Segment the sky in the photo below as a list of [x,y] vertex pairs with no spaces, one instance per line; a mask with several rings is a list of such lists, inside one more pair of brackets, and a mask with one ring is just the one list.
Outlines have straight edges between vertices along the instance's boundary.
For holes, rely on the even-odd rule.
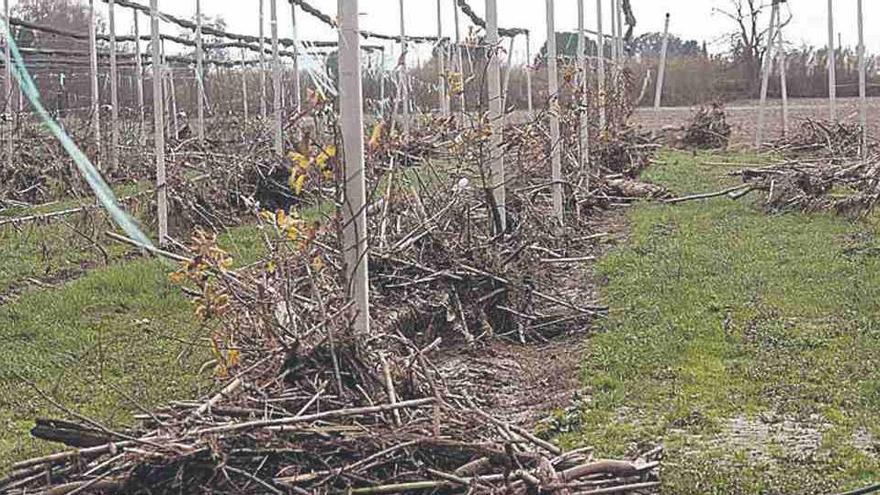
[[[646,32],[662,31],[665,12],[671,15],[671,32],[683,38],[707,41],[710,52],[719,52],[725,48],[723,35],[732,31],[734,24],[714,9],[729,7],[733,0],[632,0],[633,11],[637,19],[636,35]],[[791,11],[792,19],[784,34],[787,41],[796,45],[824,46],[827,42],[827,0],[789,0],[783,8],[784,17]],[[546,0],[497,0],[501,27],[524,27],[531,31],[532,54],[536,52],[546,38]],[[258,0],[202,0],[203,13],[210,16],[223,15],[231,32],[256,35],[259,31]],[[361,28],[396,36],[400,31],[399,0],[360,0]],[[403,0],[408,35],[437,35],[436,0]],[[854,46],[857,42],[856,0],[834,0],[835,32],[839,34],[844,46]],[[864,0],[866,47],[870,53],[880,53],[880,0]],[[300,38],[310,40],[336,40],[334,31],[299,9],[297,15]],[[577,25],[577,0],[555,0],[556,31],[573,31]],[[183,17],[191,17],[195,10],[195,0],[159,0],[159,10]],[[290,37],[292,33],[290,5],[287,0],[278,0],[280,36]],[[453,0],[441,0],[443,35],[452,36],[454,32]],[[131,32],[131,10],[117,8],[118,33]],[[596,0],[584,0],[587,14],[585,24],[588,29],[596,29]],[[337,0],[310,0],[311,4],[330,15],[335,16]],[[520,37],[513,52],[515,60],[525,60],[525,41]],[[605,31],[610,31],[610,0],[602,0]],[[479,15],[485,18],[485,0],[467,1]],[[461,14],[460,23],[462,33],[468,32],[469,20]],[[100,0],[94,1],[106,18],[107,4]],[[269,0],[266,0],[266,35],[269,35]],[[180,31],[175,27],[166,27],[163,31],[173,35]],[[143,30],[149,25],[143,17],[141,24]],[[146,5],[149,0],[134,0]],[[423,51],[420,57],[428,57]]]

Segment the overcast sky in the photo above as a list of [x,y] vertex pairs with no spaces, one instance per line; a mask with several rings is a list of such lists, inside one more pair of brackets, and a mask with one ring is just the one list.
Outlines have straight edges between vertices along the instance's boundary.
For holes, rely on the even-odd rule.
[[[636,34],[653,31],[662,31],[664,12],[670,12],[672,21],[671,32],[684,38],[708,42],[710,51],[716,52],[723,49],[722,34],[732,31],[733,23],[713,9],[729,7],[732,0],[631,0],[637,21]],[[824,46],[827,41],[827,0],[789,0],[783,11],[785,16],[789,10],[794,18],[784,34],[788,42]],[[497,0],[501,27],[525,27],[532,31],[533,53],[546,39],[546,0]],[[232,32],[257,35],[258,30],[258,0],[202,0],[204,14],[211,16],[222,15]],[[394,35],[399,33],[399,0],[360,0],[361,28]],[[404,0],[408,35],[436,35],[436,0]],[[835,31],[839,33],[845,46],[853,46],[857,43],[856,0],[834,0]],[[867,48],[869,52],[880,53],[880,0],[864,0]],[[336,40],[334,32],[306,13],[298,11],[300,37],[304,39]],[[577,22],[577,0],[555,0],[557,31],[574,30]],[[179,16],[190,17],[194,12],[195,0],[159,0],[160,10]],[[290,5],[287,0],[278,0],[280,34],[286,37],[292,35]],[[443,35],[453,35],[453,0],[442,0]],[[335,17],[337,0],[309,0],[312,5]],[[585,0],[587,10],[586,27],[596,29],[596,0]],[[130,10],[118,8],[119,32],[130,32]],[[606,33],[610,25],[610,0],[603,0]],[[484,17],[484,0],[468,0],[478,14]],[[516,59],[524,59],[525,41],[519,38],[515,55]],[[463,32],[467,32],[469,21],[462,15],[460,20]],[[266,0],[266,35],[269,36],[268,11],[269,0]],[[106,15],[106,3],[96,0],[99,9]],[[162,32],[177,33],[177,28],[164,28]],[[149,27],[144,17],[141,30]],[[149,0],[134,0],[146,5]]]

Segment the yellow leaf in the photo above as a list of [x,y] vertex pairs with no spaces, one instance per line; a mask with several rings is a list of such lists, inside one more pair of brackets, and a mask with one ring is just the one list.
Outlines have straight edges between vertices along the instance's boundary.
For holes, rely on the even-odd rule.
[[297,195],[301,194],[305,184],[306,179],[306,175],[301,175],[296,178],[293,189],[294,191]]
[[376,150],[379,146],[381,144],[381,140],[384,128],[384,122],[379,122],[374,125],[372,130],[370,139],[368,143],[369,150]]
[[293,241],[297,240],[299,236],[299,231],[296,225],[291,225],[287,228],[286,235],[288,240]]
[[300,168],[307,171],[310,162],[309,158],[301,153],[297,152],[292,152],[288,155],[292,162]]
[[240,351],[237,349],[229,349],[227,356],[227,363],[228,367],[232,368],[238,366],[240,362]]
[[325,267],[325,264],[323,260],[320,256],[316,256],[312,261],[311,265],[313,269],[314,270],[319,272],[320,271]]

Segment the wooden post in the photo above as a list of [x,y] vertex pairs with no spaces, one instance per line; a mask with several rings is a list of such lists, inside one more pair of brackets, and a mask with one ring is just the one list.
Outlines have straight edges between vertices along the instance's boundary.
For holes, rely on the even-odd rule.
[[618,64],[618,55],[617,50],[618,46],[617,41],[617,23],[616,10],[617,12],[616,0],[610,0],[611,22],[611,55],[612,65],[615,69]]
[[[4,53],[5,61],[4,66],[5,70],[4,87],[4,111],[8,113],[12,113],[13,81],[12,83],[11,45],[8,38],[3,40],[4,44]],[[7,124],[8,129],[8,133],[6,137],[6,154],[5,158],[7,170],[13,170],[13,155],[14,151],[13,144],[13,125],[11,122]],[[4,22],[10,37],[12,36],[9,21],[10,15],[9,0],[4,0]]]
[[598,79],[597,92],[597,104],[599,111],[599,121],[600,135],[606,126],[606,110],[605,106],[606,90],[605,55],[602,10],[602,4],[604,0],[596,0],[597,8],[597,75]]
[[789,131],[789,116],[788,95],[786,65],[786,56],[782,28],[781,15],[777,14],[776,19],[777,23],[778,49],[778,63],[780,75],[780,85],[782,104],[782,131],[783,135],[787,135]]
[[94,4],[95,0],[89,0],[89,40],[90,60],[91,102],[90,106],[92,134],[95,147],[95,160],[99,169],[101,169],[101,146],[100,113],[97,56],[96,35],[96,17],[97,15]]
[[153,91],[154,135],[155,146],[156,180],[159,243],[162,247],[166,244],[168,235],[167,216],[167,190],[165,164],[164,135],[164,106],[162,96],[162,71],[159,30],[158,7],[158,0],[150,0],[150,9],[152,45]]
[[294,95],[293,101],[294,109],[294,114],[300,114],[302,105],[301,102],[301,92],[300,79],[298,33],[297,29],[296,6],[295,2],[291,4],[292,38],[294,42],[293,53],[294,51],[293,66],[292,70],[293,72],[292,90]]
[[400,35],[401,57],[401,63],[399,68],[400,100],[401,98],[400,106],[402,110],[402,125],[404,134],[409,134],[410,130],[409,111],[409,85],[407,71],[406,57],[408,49],[408,45],[405,32],[405,21],[404,0],[399,0],[400,16]]
[[340,23],[339,36],[340,119],[342,128],[345,176],[345,188],[343,206],[343,247],[345,258],[349,298],[353,300],[356,313],[354,321],[354,331],[364,335],[370,332],[368,269],[368,256],[365,179],[361,68],[360,63],[360,38],[358,26],[358,0],[338,0],[338,10]]
[[527,107],[530,119],[534,116],[533,106],[532,72],[530,45],[530,33],[526,32],[526,63],[524,67],[526,77]]
[[204,109],[205,97],[204,78],[202,32],[202,23],[201,0],[196,0],[196,87],[198,130],[198,138],[200,143],[204,145],[205,135],[205,130]]
[[587,104],[588,76],[588,70],[586,54],[585,9],[584,0],[578,0],[577,5],[578,40],[577,49],[577,62],[580,73],[580,78],[579,82],[581,94],[580,99],[581,113],[579,119],[579,166],[582,173],[585,173],[587,190],[589,187],[590,173],[589,160],[589,136]]
[[836,122],[837,118],[836,113],[836,47],[834,41],[833,1],[834,0],[828,0],[828,57],[829,113],[831,122]]
[[[461,47],[459,11],[457,0],[452,0],[453,5],[455,28],[455,43],[456,47],[455,54],[457,61],[457,69],[462,79],[462,84],[464,85],[465,78],[464,73],[465,68],[464,64],[463,51]],[[463,85],[460,97],[460,111],[462,115],[466,115],[466,92]]]
[[862,0],[857,0],[858,38],[859,90],[859,113],[861,128],[861,156],[863,160],[867,158],[868,149],[867,116],[866,83],[866,63],[864,34],[863,4]]
[[437,8],[437,66],[439,82],[438,90],[439,88],[440,107],[441,115],[446,116],[449,114],[449,104],[447,95],[445,59],[445,44],[442,40],[442,17],[441,0],[437,0],[436,4]]
[[547,44],[548,88],[548,94],[550,109],[550,136],[552,171],[552,197],[554,214],[560,226],[563,222],[563,207],[561,167],[561,148],[559,110],[558,78],[557,55],[555,24],[554,0],[546,0]]
[[139,142],[143,147],[146,143],[146,117],[143,72],[143,66],[141,45],[139,25],[139,10],[133,10],[134,33],[135,37],[136,67],[136,84],[137,102],[139,110],[140,125],[139,130]]
[[175,140],[179,140],[179,132],[178,111],[176,99],[176,90],[173,71],[171,67],[167,62],[164,39],[161,41],[162,63],[162,67],[164,76],[167,80],[171,111],[170,112],[170,119],[172,127],[172,134]]
[[260,114],[264,120],[267,116],[267,101],[266,78],[265,56],[264,49],[264,0],[259,0],[259,44],[258,42],[259,50],[260,84]]
[[504,78],[501,89],[502,101],[502,116],[504,116],[508,108],[509,84],[513,66],[512,61],[512,56],[516,37],[511,35],[509,42],[507,56],[507,67],[504,73]]
[[488,117],[491,130],[489,151],[490,173],[488,185],[491,189],[494,200],[495,214],[491,215],[497,221],[493,225],[497,233],[506,232],[506,203],[505,176],[502,145],[503,121],[503,103],[501,91],[500,59],[498,53],[499,45],[497,0],[486,0],[485,4],[486,12],[486,31],[485,44],[490,56],[487,76],[488,92]]
[[120,137],[119,132],[119,119],[118,76],[115,23],[115,0],[109,0],[108,5],[108,13],[110,44],[110,81],[111,103],[111,145],[109,170],[114,171],[118,169],[119,158],[118,154]]
[[662,92],[665,79],[665,74],[668,46],[668,37],[670,22],[670,14],[666,12],[663,38],[662,42],[656,87],[655,93],[654,106],[655,110],[661,108]]
[[768,28],[766,46],[763,63],[762,74],[762,80],[756,138],[756,149],[760,150],[763,144],[764,136],[765,115],[767,94],[770,75],[772,68],[772,53],[775,34],[775,29],[776,17],[778,14],[778,1],[774,0],[771,12],[770,24]]
[[621,68],[625,65],[626,59],[626,55],[624,43],[624,29],[623,6],[623,0],[617,0],[616,10],[617,24],[618,64]]
[[248,91],[247,84],[247,77],[248,75],[246,59],[246,50],[242,47],[241,54],[241,83],[243,99],[243,105],[244,119],[246,123],[249,119]]
[[270,0],[270,26],[272,39],[273,61],[273,99],[274,121],[274,144],[276,153],[280,158],[283,154],[283,129],[282,131],[283,110],[281,101],[282,85],[282,71],[279,48],[278,33],[277,0]]

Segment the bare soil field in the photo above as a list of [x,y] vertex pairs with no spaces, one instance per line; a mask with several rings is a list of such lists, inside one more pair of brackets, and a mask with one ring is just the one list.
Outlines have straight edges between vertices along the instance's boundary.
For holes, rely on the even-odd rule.
[[[733,127],[733,133],[731,137],[731,146],[753,146],[758,118],[758,100],[745,100],[729,103],[726,107],[728,121]],[[668,107],[657,110],[642,107],[635,110],[634,121],[648,129],[660,129],[667,126],[680,126],[688,124],[696,107]],[[789,103],[790,126],[793,128],[805,119],[828,120],[830,116],[827,99],[792,99]],[[767,125],[766,140],[774,140],[782,135],[782,106],[780,100],[768,100],[766,119]],[[854,122],[858,121],[858,98],[838,98],[837,103],[837,115],[842,121]],[[880,126],[880,98],[868,98],[868,106],[869,131]]]

